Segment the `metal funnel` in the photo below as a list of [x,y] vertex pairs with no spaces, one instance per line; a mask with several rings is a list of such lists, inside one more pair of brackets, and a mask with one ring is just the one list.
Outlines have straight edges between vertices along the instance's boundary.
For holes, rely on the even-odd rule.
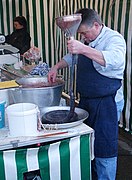
[[66,35],[66,36],[70,37],[74,37],[75,34],[79,26],[82,19],[81,16],[81,14],[72,14],[74,15],[70,15],[58,17],[56,19],[56,23],[60,28]]

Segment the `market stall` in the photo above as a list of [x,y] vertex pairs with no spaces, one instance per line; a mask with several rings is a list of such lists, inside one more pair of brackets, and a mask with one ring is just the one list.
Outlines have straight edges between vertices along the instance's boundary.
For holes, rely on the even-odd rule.
[[[61,97],[62,89],[60,86],[53,85],[53,83],[51,87],[42,87],[42,81],[44,78],[37,77],[37,78],[31,78],[29,83],[29,78],[21,78],[17,81],[13,80],[9,81],[0,82],[1,96],[5,101],[5,113],[2,117],[5,123],[0,130],[0,166],[1,179],[10,180],[11,177],[14,180],[30,179],[37,178],[35,179],[64,180],[76,180],[91,179],[91,161],[94,157],[93,152],[94,134],[94,130],[82,123],[88,117],[88,113],[84,110],[79,108],[75,108],[74,110],[77,115],[77,119],[73,119],[73,121],[69,122],[65,122],[57,124],[53,117],[53,124],[47,124],[41,120],[44,114],[51,111],[57,110],[66,111],[70,112],[70,107],[66,106],[58,106]],[[36,85],[36,84],[31,84],[37,79],[37,85],[39,80],[40,87],[30,87],[29,84]],[[55,87],[60,89],[59,92],[54,89]],[[36,123],[40,123],[38,127]],[[57,102],[56,107],[54,102]],[[4,111],[2,108],[0,112]],[[33,109],[29,108],[30,105]],[[37,94],[35,90],[38,90]],[[57,97],[57,100],[53,99]],[[49,99],[46,101],[47,97]],[[42,101],[37,101],[40,99]],[[19,82],[20,84],[16,83]]]

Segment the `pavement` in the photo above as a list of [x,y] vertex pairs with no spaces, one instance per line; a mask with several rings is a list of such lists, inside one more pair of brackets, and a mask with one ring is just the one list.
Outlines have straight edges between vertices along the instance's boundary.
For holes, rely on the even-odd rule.
[[118,158],[117,169],[117,173],[116,180],[132,180],[132,134],[129,134],[131,133],[125,131],[124,129],[120,128],[119,127],[119,131],[118,146]]

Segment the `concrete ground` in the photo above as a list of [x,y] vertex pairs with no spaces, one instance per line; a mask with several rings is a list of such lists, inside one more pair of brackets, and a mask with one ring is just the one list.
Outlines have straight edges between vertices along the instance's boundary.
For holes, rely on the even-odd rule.
[[117,172],[117,176],[116,180],[132,180],[132,134],[131,134],[120,128],[119,127],[119,132],[118,149],[119,149],[118,152],[118,159]]

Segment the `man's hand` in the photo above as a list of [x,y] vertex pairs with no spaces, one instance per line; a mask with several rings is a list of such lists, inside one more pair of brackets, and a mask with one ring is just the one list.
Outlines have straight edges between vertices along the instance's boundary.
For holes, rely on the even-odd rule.
[[57,74],[58,70],[57,72],[57,67],[55,66],[52,68],[51,69],[48,74],[48,81],[51,83],[56,81]]
[[63,68],[68,67],[68,65],[66,61],[64,60],[59,61],[54,67],[52,67],[48,74],[48,81],[51,83],[56,81],[56,77],[57,77],[58,70]]
[[83,52],[83,50],[85,46],[84,44],[77,40],[68,40],[67,44],[69,52],[69,53],[74,54],[82,54]]

